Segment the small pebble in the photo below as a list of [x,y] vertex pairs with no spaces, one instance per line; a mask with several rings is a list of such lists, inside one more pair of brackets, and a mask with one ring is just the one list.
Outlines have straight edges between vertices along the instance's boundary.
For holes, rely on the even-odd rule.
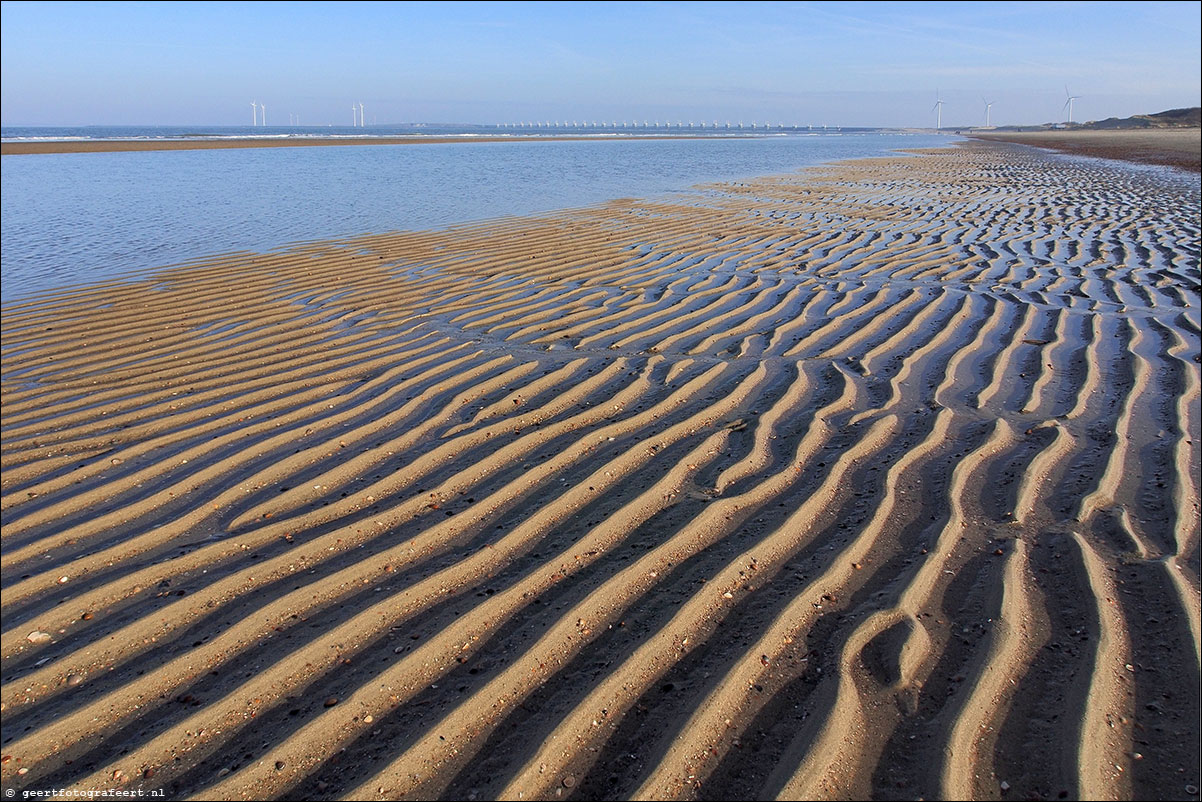
[[337,697],[332,696],[327,699],[324,703],[324,707],[329,708],[337,705],[339,701]]
[[50,641],[52,636],[48,633],[36,630],[31,632],[27,635],[27,640],[32,643],[45,643]]
[[1008,782],[1002,781],[1000,784],[1000,790],[1004,793],[1009,791],[1011,786]]
[[285,766],[284,761],[276,761],[274,765],[276,770],[282,770]]
[[563,778],[562,783],[565,788],[571,789],[576,785],[577,781],[574,775],[569,774]]
[[29,770],[28,769],[27,767],[22,767],[17,770],[17,774],[19,775],[23,775],[27,774]]
[[364,718],[364,722],[369,724],[373,722],[374,721],[374,717],[370,715],[366,715]]
[[83,680],[83,675],[73,674],[66,677],[66,684],[71,687],[79,685]]

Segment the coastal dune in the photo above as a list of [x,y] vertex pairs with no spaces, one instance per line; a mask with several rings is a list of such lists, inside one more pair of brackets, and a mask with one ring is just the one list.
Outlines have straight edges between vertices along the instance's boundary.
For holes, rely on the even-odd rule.
[[1200,357],[1198,180],[975,142],[559,213],[214,256],[136,280],[69,289],[5,307],[2,373],[3,788],[164,789],[171,798],[737,799],[742,798],[1178,798],[1198,795]]

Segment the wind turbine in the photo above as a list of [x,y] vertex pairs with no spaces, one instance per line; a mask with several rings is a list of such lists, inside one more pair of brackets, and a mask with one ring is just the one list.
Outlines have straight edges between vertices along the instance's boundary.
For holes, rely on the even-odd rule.
[[352,102],[352,127],[357,127],[358,124],[357,109],[356,105]]
[[263,127],[267,127],[266,118],[266,108],[265,104],[260,104],[260,108],[262,115],[262,123]]
[[258,122],[258,105],[256,101],[252,101],[252,127],[257,126]]
[[1080,96],[1072,96],[1069,92],[1066,84],[1065,88],[1066,98],[1067,98],[1062,110],[1067,107],[1068,111],[1068,117],[1067,122],[1072,125],[1073,107],[1073,101],[1080,98]]
[[361,101],[358,105],[359,105],[359,112],[360,126],[365,127],[364,105]]
[[943,102],[940,98],[937,90],[937,100],[932,108],[937,114],[937,131],[941,129],[941,114]]
[[982,100],[985,105],[985,126],[986,128],[990,127],[990,113],[993,102],[988,101],[982,96]]

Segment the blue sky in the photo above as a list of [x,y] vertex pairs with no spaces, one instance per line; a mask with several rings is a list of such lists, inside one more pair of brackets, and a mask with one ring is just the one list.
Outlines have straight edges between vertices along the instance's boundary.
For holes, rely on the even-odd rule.
[[351,102],[364,102],[368,122],[516,122],[540,120],[693,120],[853,126],[934,126],[936,92],[942,98],[944,126],[982,124],[987,97],[995,124],[1030,124],[1064,119],[1065,85],[1077,96],[1073,116],[1077,121],[1200,105],[1202,3],[1006,3],[1002,2],[832,3],[263,3],[3,2],[0,24],[1,122],[5,125],[249,125],[252,100],[266,104],[269,124],[286,124],[296,114],[304,125],[349,125]]

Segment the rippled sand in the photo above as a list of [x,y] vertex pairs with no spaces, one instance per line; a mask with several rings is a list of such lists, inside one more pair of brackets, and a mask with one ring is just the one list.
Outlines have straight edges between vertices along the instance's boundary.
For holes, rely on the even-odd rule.
[[3,788],[164,789],[173,798],[1113,798],[1197,796],[1199,747],[1199,192],[1197,178],[1060,160],[1006,145],[977,143],[910,157],[868,160],[575,212],[217,257],[130,286],[113,283],[5,308],[3,348]]

